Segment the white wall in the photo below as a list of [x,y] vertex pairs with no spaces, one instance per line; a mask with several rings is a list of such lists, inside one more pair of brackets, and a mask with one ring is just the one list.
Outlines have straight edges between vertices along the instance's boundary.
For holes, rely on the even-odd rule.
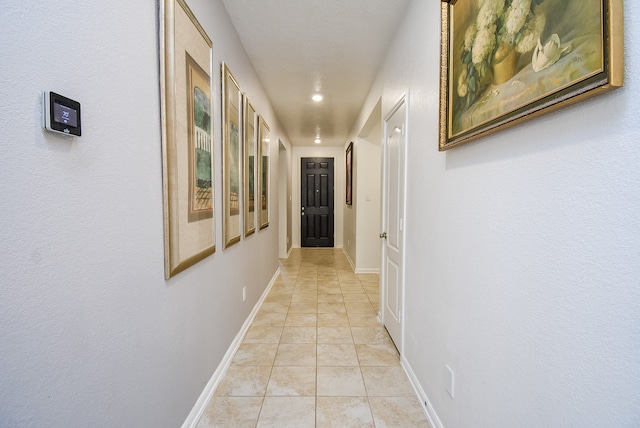
[[[626,87],[443,153],[437,152],[438,112],[440,2],[413,0],[354,129],[358,129],[381,94],[383,116],[409,89],[408,162],[406,239],[405,358],[432,406],[430,414],[438,416],[444,427],[614,427],[640,427],[640,216],[640,131],[638,98],[640,94],[640,3],[625,1],[625,29]],[[445,363],[455,371],[455,398],[449,398],[446,389]]]
[[[164,278],[161,151],[156,2],[67,0],[62,8],[59,2],[6,0],[0,18],[0,111],[5,112],[0,156],[0,199],[3,206],[0,223],[0,426],[179,426],[185,419],[242,324],[276,270],[278,209],[272,197],[272,226],[223,252],[222,247],[219,64],[224,59],[253,103],[271,126],[273,141],[285,140],[267,99],[219,0],[189,0],[190,6],[213,41],[215,88],[215,192],[217,252],[166,282]],[[39,92],[49,88],[82,102],[83,136],[72,141],[44,133],[40,128]],[[272,167],[271,189],[277,189],[278,171]],[[248,301],[242,304],[241,287],[248,286]],[[271,144],[271,158],[277,160],[278,144]]]
[[334,185],[335,189],[334,196],[334,208],[335,216],[334,231],[335,235],[334,246],[340,249],[343,245],[343,212],[345,197],[345,191],[344,187],[345,177],[345,154],[342,147],[320,146],[292,146],[292,175],[293,179],[292,200],[292,231],[293,247],[298,249],[301,245],[300,237],[301,233],[300,215],[301,209],[301,158],[308,157],[321,157],[334,158]]
[[381,229],[381,178],[382,174],[381,151],[382,136],[381,117],[377,116],[378,121],[366,135],[360,136],[357,140],[357,191],[354,196],[358,208],[357,215],[357,238],[358,248],[356,260],[356,273],[376,273],[380,272],[381,254],[381,241],[379,237]]

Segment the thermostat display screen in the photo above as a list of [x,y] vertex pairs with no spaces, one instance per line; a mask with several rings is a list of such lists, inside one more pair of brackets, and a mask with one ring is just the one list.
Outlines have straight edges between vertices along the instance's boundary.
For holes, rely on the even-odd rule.
[[77,127],[77,111],[67,106],[59,104],[54,102],[53,106],[54,108],[54,121],[56,122],[74,127]]
[[59,133],[71,136],[81,136],[81,106],[79,102],[73,100],[51,91],[44,91],[42,98],[42,126],[45,130]]

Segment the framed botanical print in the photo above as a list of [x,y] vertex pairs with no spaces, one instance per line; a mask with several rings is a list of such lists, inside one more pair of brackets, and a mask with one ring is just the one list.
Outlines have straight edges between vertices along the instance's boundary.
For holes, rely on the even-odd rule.
[[240,210],[241,176],[240,172],[241,160],[241,147],[240,143],[241,131],[241,111],[242,101],[239,85],[224,62],[221,68],[223,102],[222,101],[223,149],[223,235],[224,249],[240,241],[241,229]]
[[192,12],[183,0],[161,0],[160,5],[161,108],[162,126],[164,230],[165,240],[165,278],[171,277],[215,252],[215,228],[213,204],[213,175],[212,96],[211,74],[212,66],[212,42]]
[[256,229],[256,194],[257,172],[256,166],[257,150],[257,129],[258,115],[246,95],[243,97],[244,103],[244,107],[243,158],[244,182],[244,237],[248,236],[254,233]]
[[269,226],[269,198],[270,162],[270,129],[262,116],[259,116],[259,130],[258,134],[259,148],[259,155],[260,163],[259,168],[260,180],[259,195],[260,203],[259,201],[260,210],[259,219],[260,229],[263,229]]

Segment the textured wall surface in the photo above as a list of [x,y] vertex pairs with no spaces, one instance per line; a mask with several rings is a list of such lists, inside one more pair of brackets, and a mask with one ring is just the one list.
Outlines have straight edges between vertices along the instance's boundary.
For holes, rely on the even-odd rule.
[[[217,253],[165,282],[164,275],[162,177],[156,2],[69,0],[65,2],[7,0],[0,15],[0,111],[5,112],[2,128],[0,167],[0,366],[0,426],[137,426],[176,427],[184,421],[231,342],[277,268],[277,223],[227,250],[222,251],[219,82],[215,85],[214,136],[215,141]],[[218,77],[220,60],[226,61],[259,113],[268,119],[275,142],[281,131],[269,103],[220,1],[190,0],[190,6],[213,41],[213,75]],[[39,91],[52,90],[82,102],[83,136],[72,141],[43,132],[40,127]],[[277,188],[277,172],[273,169],[271,188]],[[277,166],[277,145],[273,144],[271,156]],[[242,303],[242,286],[247,286],[247,301]],[[272,217],[278,218],[277,205],[272,204]]]
[[[408,89],[410,94],[406,237],[405,355],[440,420],[446,428],[481,427],[640,426],[640,190],[639,60],[640,4],[625,1],[625,42],[626,82],[622,88],[443,153],[437,152],[440,2],[412,1],[403,25],[398,32],[359,120],[361,124],[382,93],[384,116]],[[446,394],[445,363],[455,371],[455,399]]]

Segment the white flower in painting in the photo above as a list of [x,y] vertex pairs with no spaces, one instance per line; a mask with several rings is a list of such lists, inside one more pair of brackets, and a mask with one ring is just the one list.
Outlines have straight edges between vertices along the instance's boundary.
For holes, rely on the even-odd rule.
[[477,25],[479,29],[484,29],[489,27],[494,24],[498,16],[498,12],[495,8],[494,4],[494,0],[486,0],[480,10],[476,19]]
[[465,66],[459,76],[458,81],[457,91],[458,95],[462,98],[466,96],[468,93],[468,89],[467,80],[468,74],[467,67]]
[[507,11],[505,19],[505,25],[507,32],[511,34],[515,34],[519,32],[522,28],[526,22],[527,16],[529,15],[531,4],[531,0],[514,0],[513,2]]
[[535,48],[538,40],[544,30],[546,23],[546,16],[543,9],[536,7],[534,18],[530,20],[526,27],[522,38],[516,46],[516,51],[520,53],[525,53],[529,52]]
[[483,62],[486,57],[492,52],[495,46],[496,42],[495,34],[496,30],[496,26],[494,25],[490,27],[482,29],[479,31],[474,42],[472,50],[472,61],[476,66]]
[[465,34],[464,45],[464,50],[467,51],[471,50],[477,31],[477,27],[475,23],[473,24],[467,28],[467,30]]

